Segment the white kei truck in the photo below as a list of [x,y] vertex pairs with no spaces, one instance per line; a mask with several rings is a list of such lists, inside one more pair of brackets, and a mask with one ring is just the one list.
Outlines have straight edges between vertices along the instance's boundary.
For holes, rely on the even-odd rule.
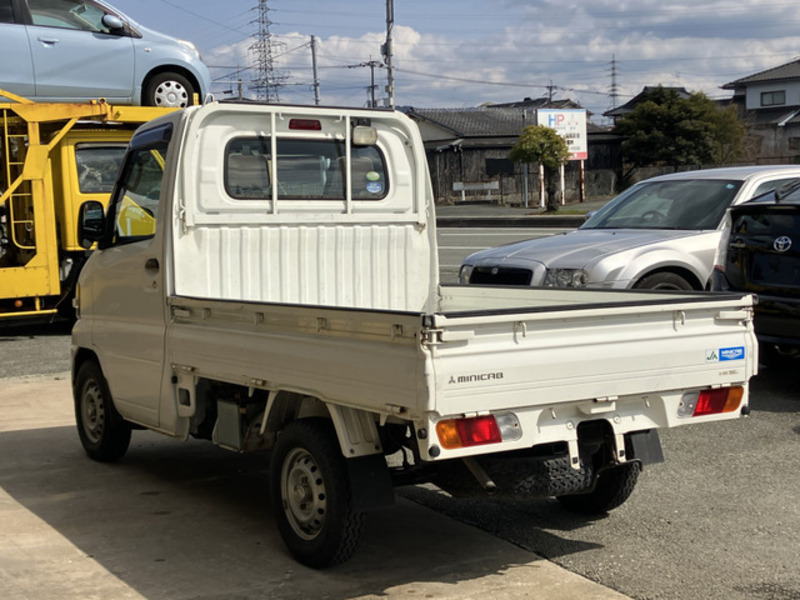
[[322,568],[347,560],[358,546],[366,511],[393,503],[395,486],[431,481],[453,495],[492,494],[522,498],[555,497],[568,509],[587,514],[606,513],[629,498],[643,465],[663,460],[657,429],[738,418],[748,413],[748,381],[758,368],[750,295],[443,285],[439,283],[434,208],[423,145],[416,125],[401,113],[385,110],[211,103],[166,115],[140,127],[131,139],[107,211],[95,200],[82,204],[78,228],[83,248],[97,247],[82,271],[74,303],[78,318],[72,334],[72,377],[78,434],[90,458],[115,462],[127,452],[133,430],[147,428],[179,439],[202,438],[235,452],[268,450],[271,504],[284,545],[302,564]]

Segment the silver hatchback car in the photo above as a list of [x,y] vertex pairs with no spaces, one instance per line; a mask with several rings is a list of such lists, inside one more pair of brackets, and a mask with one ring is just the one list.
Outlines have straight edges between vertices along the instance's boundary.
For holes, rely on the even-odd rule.
[[100,0],[0,0],[0,54],[3,66],[0,70],[0,89],[37,101],[75,102],[104,97],[111,103],[171,107],[183,107],[191,103],[195,92],[201,101],[210,91],[210,75],[197,50],[191,43],[173,38],[143,27]]
[[648,179],[633,186],[609,202],[578,229],[564,234],[520,242],[480,251],[464,259],[459,275],[460,283],[551,287],[572,287],[698,290],[707,289],[721,238],[723,221],[728,207],[772,190],[786,182],[800,176],[800,166],[753,166],[682,172]]

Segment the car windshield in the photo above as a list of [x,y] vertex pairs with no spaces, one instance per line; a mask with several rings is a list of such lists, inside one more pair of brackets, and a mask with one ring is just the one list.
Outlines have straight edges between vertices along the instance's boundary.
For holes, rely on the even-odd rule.
[[716,229],[729,206],[741,187],[743,181],[711,179],[688,179],[656,182],[645,182],[634,186],[610,202],[590,218],[580,229],[662,229],[693,230]]

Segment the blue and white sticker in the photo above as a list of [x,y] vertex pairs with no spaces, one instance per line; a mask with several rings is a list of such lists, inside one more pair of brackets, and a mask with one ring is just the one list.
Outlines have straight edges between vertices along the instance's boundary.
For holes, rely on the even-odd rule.
[[368,182],[366,186],[367,191],[372,194],[379,194],[382,192],[383,188],[382,184],[379,182]]
[[706,362],[723,362],[741,360],[745,359],[745,347],[741,346],[736,347],[729,347],[706,351]]

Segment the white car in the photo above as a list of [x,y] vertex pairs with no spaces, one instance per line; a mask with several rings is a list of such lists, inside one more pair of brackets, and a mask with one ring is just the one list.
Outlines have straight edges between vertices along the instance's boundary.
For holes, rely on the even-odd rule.
[[708,287],[727,209],[800,176],[800,165],[736,167],[684,172],[651,178],[632,186],[590,217],[579,229],[559,235],[524,241],[479,251],[464,259],[459,276],[459,283],[530,286],[702,290]]
[[105,97],[110,103],[173,107],[184,107],[192,103],[194,94],[198,95],[200,102],[210,91],[211,80],[208,69],[193,44],[147,29],[100,0],[0,0],[0,54],[3,66],[0,70],[0,89],[36,101],[76,102]]

